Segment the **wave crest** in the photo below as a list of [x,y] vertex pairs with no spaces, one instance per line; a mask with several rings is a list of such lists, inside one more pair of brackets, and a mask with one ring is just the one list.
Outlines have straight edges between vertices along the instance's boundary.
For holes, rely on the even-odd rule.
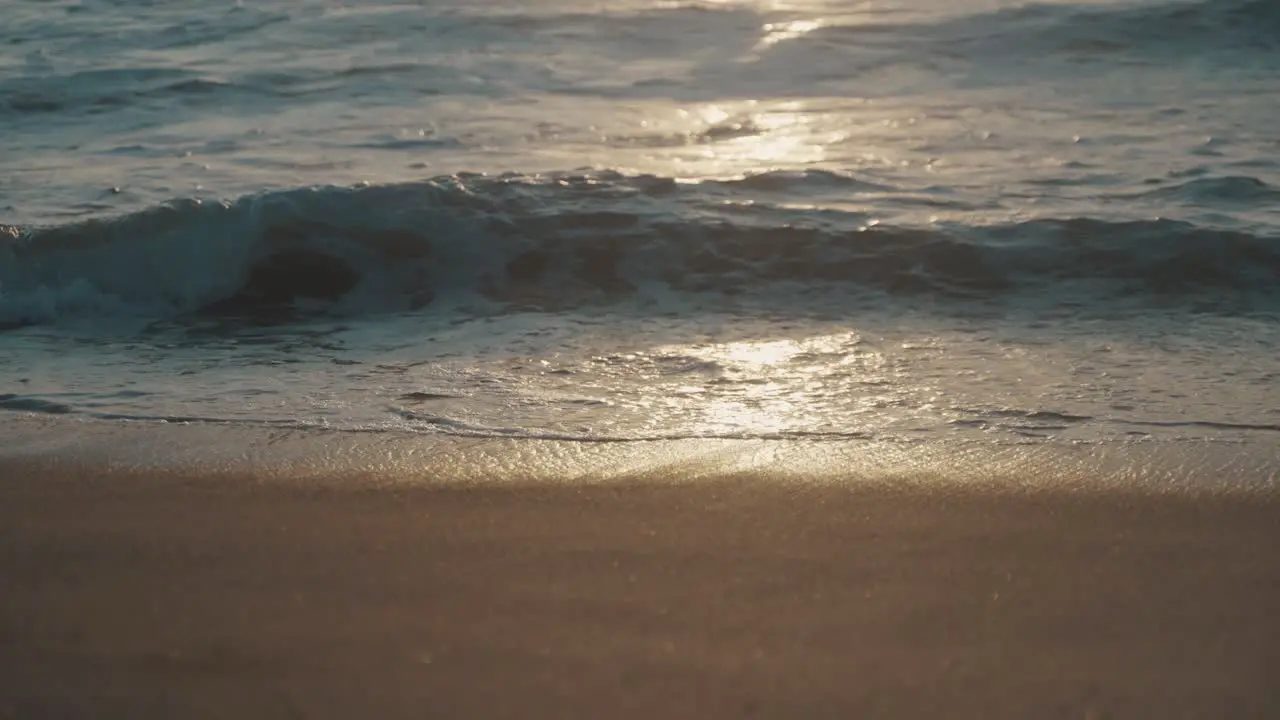
[[[441,297],[478,298],[549,310],[664,288],[713,293],[765,292],[779,282],[849,291],[990,299],[1083,284],[1096,297],[1147,295],[1201,302],[1205,295],[1267,303],[1280,299],[1280,243],[1273,237],[1210,229],[1168,220],[1117,222],[1086,218],[1045,219],[991,226],[937,225],[921,228],[872,226],[862,213],[827,209],[806,211],[770,201],[805,183],[860,192],[870,185],[829,173],[779,173],[727,182],[683,184],[664,178],[601,173],[551,176],[454,176],[391,186],[297,189],[223,202],[178,201],[120,218],[0,233],[0,325],[49,322],[64,317],[116,315],[167,318],[200,312],[251,314],[314,307],[365,313],[420,308]],[[733,194],[753,194],[750,202],[725,202]]]

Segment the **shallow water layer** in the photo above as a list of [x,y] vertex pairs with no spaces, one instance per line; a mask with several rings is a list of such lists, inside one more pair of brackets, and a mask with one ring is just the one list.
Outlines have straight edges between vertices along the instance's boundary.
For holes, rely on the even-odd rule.
[[1280,329],[1266,319],[1143,315],[1139,320],[1074,318],[1061,312],[987,312],[958,318],[943,309],[893,313],[841,304],[824,317],[781,316],[765,307],[706,308],[689,318],[676,311],[518,313],[468,320],[419,314],[265,328],[169,327],[105,336],[99,325],[87,330],[32,328],[9,333],[7,371],[15,391],[0,396],[0,408],[105,419],[224,423],[277,427],[614,442],[685,438],[927,441],[963,437],[1000,443],[1146,441],[1228,441],[1273,447],[1280,429],[1273,348],[1280,344]]
[[824,487],[907,490],[942,497],[954,492],[1013,493],[1046,491],[1107,494],[1273,497],[1280,474],[1274,456],[1242,450],[1237,444],[1212,443],[1001,444],[965,438],[919,443],[866,440],[819,442],[791,439],[668,439],[637,442],[594,443],[571,440],[488,437],[447,437],[395,432],[361,433],[194,423],[140,424],[46,416],[15,417],[5,428],[6,443],[0,453],[0,476],[23,480],[11,489],[21,492],[48,483],[92,481],[110,492],[113,479],[168,483],[229,481],[253,486],[344,489],[528,485],[548,487],[562,486],[675,487],[700,484],[743,489],[754,487]]
[[350,7],[306,0],[227,6],[178,1],[147,9],[103,1],[10,4],[0,40],[9,50],[0,69],[0,405],[15,429],[59,415],[58,433],[179,423],[303,434],[318,453],[330,433],[607,443],[671,441],[761,442],[1086,448],[1088,452],[1236,452],[1264,479],[1280,458],[1280,133],[1272,121],[1280,82],[1280,13],[1261,0],[1091,0],[1087,2],[638,2],[366,3]]

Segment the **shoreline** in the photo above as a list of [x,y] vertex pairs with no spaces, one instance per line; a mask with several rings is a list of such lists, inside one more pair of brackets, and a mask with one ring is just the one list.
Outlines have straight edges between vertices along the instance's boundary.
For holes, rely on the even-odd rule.
[[1061,441],[1015,444],[960,439],[914,442],[886,440],[808,441],[789,439],[731,439],[697,438],[610,442],[537,438],[260,427],[223,423],[95,420],[52,415],[10,414],[0,429],[0,477],[95,477],[95,482],[170,483],[175,477],[195,485],[273,485],[297,487],[381,487],[388,488],[527,485],[578,486],[701,484],[726,480],[765,485],[863,487],[933,492],[943,489],[959,491],[1270,495],[1280,492],[1280,457],[1273,437],[1258,438],[1256,442],[1127,442],[1084,444]]
[[78,471],[31,478],[9,464],[0,474],[0,653],[0,716],[189,717],[926,717],[1258,717],[1280,714],[1273,670],[1280,660],[1280,498],[1273,494],[1119,492],[771,483],[730,478],[705,482],[312,487],[265,478]]

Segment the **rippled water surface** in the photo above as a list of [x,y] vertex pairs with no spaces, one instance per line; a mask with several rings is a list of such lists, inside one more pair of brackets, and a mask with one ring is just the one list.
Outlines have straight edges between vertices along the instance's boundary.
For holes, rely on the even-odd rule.
[[1280,456],[1280,105],[1280,6],[1261,0],[915,1],[491,2],[246,3],[0,0],[0,382],[0,409],[35,416],[58,414],[110,423],[160,420],[309,429],[607,441],[686,438],[1095,444],[1229,442],[1270,462]]

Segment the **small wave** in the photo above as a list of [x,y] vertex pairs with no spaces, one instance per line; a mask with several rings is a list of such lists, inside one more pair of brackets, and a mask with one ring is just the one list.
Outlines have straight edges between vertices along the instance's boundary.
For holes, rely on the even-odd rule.
[[1131,420],[1117,421],[1116,422],[1129,425],[1176,428],[1181,427],[1195,427],[1220,430],[1235,431],[1241,431],[1280,432],[1280,424],[1254,423],[1243,423],[1219,421],[1202,421],[1198,420],[1176,421]]
[[[869,226],[863,213],[832,210],[799,210],[771,200],[780,190],[817,185],[874,201],[881,186],[830,173],[772,173],[740,180],[687,185],[665,178],[597,173],[543,176],[453,176],[407,184],[351,188],[325,187],[266,193],[230,202],[177,201],[120,218],[0,232],[0,327],[47,322],[66,317],[134,316],[160,319],[197,313],[254,316],[311,308],[350,313],[419,309],[445,297],[486,300],[547,310],[615,300],[656,289],[734,294],[766,292],[776,282],[841,291],[988,299],[1084,283],[1095,301],[1146,294],[1164,299],[1280,301],[1280,242],[1272,237],[1210,229],[1168,220],[1117,222],[1086,218],[1044,219],[990,226],[936,225],[922,228]],[[726,194],[739,194],[752,202],[725,203]]]
[[[815,442],[863,440],[896,441],[893,437],[879,438],[869,433],[857,431],[693,432],[659,432],[643,434],[606,434],[589,431],[562,431],[522,427],[504,427],[464,421],[402,408],[390,408],[387,412],[408,424],[335,426],[330,423],[292,419],[250,418],[98,411],[84,407],[80,408],[35,397],[0,394],[0,411],[53,415],[75,415],[96,420],[192,425],[229,426],[366,434],[390,433],[444,435],[466,438],[490,439],[544,440],[596,444],[629,444],[687,440],[782,440]],[[439,395],[433,397],[446,398],[455,396]]]
[[812,171],[796,172],[774,171],[749,175],[737,180],[722,181],[722,184],[730,188],[742,188],[759,191],[780,192],[794,192],[798,190],[830,190],[849,193],[870,192],[889,192],[895,190],[892,186],[868,181],[845,174],[828,171]]
[[588,431],[570,432],[543,430],[519,427],[499,427],[462,421],[446,417],[392,408],[390,412],[404,420],[420,425],[419,431],[426,430],[435,433],[459,437],[491,439],[549,440],[556,441],[603,444],[626,444],[690,440],[770,440],[815,441],[887,440],[865,432],[817,431],[735,432],[680,432],[622,435],[600,434]]
[[96,113],[158,97],[173,97],[189,103],[206,103],[215,95],[236,88],[235,84],[220,79],[207,77],[183,69],[159,67],[153,68],[139,68],[81,71],[63,75],[23,77],[0,82],[0,96],[6,97],[0,109],[20,114],[75,112]]
[[[1028,410],[1004,408],[998,409],[987,409],[953,408],[957,412],[982,418],[1016,419],[1037,422],[1064,423],[1076,423],[1094,420],[1092,416],[1045,410]],[[956,424],[965,424],[975,422],[981,422],[981,420],[965,419]]]
[[1205,203],[1209,202],[1235,204],[1262,205],[1280,201],[1280,190],[1260,179],[1249,176],[1229,176],[1217,178],[1198,178],[1173,186],[1163,187],[1143,193],[1141,197],[1162,200],[1170,200],[1191,203]]
[[[951,426],[985,428],[995,424],[1014,430],[1034,431],[1051,430],[1064,430],[1081,423],[1102,423],[1133,427],[1186,428],[1201,428],[1213,430],[1274,432],[1280,430],[1280,424],[1264,423],[1251,423],[1203,420],[1158,420],[1134,418],[1100,417],[1063,412],[1043,410],[952,408],[963,416],[949,422]],[[1135,434],[1147,435],[1140,431],[1131,431]]]
[[990,24],[1011,31],[1040,52],[1047,50],[1070,55],[1085,56],[1132,52],[1171,56],[1204,51],[1266,51],[1280,49],[1280,7],[1269,0],[1195,0],[1100,8],[1076,5],[1031,5],[994,13]]
[[872,72],[906,63],[924,62],[930,68],[964,62],[983,69],[964,68],[969,83],[1007,79],[1006,70],[1066,61],[1073,76],[1081,63],[1116,63],[1126,65],[1162,66],[1197,57],[1212,56],[1218,63],[1273,66],[1280,46],[1280,4],[1267,0],[1174,0],[1165,2],[1127,3],[1027,3],[992,11],[911,22],[875,21],[873,14],[847,24],[833,23],[771,48],[752,71],[779,78],[794,67],[798,57],[814,66],[830,66],[847,75],[854,66],[861,72]]
[[48,414],[66,414],[73,413],[74,409],[70,406],[65,404],[33,397],[27,397],[11,394],[0,394],[0,409],[4,410]]
[[397,151],[395,152],[430,150],[449,147],[454,148],[461,146],[457,140],[449,138],[425,137],[388,137],[370,142],[353,145],[367,149]]
[[458,399],[462,397],[454,394],[423,391],[415,391],[400,395],[399,399],[403,401],[414,402],[422,402],[435,400]]

